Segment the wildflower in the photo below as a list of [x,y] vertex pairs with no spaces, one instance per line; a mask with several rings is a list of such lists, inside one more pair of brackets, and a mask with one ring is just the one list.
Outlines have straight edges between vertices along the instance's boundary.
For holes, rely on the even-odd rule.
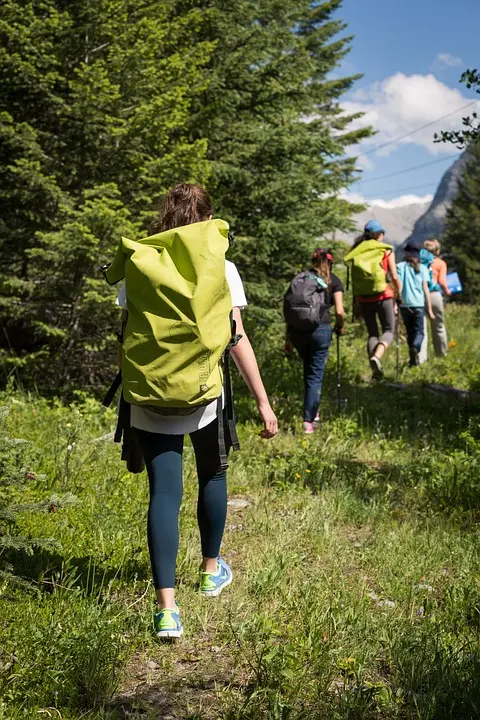
[[305,473],[306,472],[307,473],[311,473],[311,470],[310,469],[306,469]]
[[452,348],[456,347],[457,343],[455,340],[452,340],[448,343],[448,347],[451,348]]
[[301,475],[298,473],[296,473],[295,476],[297,479],[300,479]]

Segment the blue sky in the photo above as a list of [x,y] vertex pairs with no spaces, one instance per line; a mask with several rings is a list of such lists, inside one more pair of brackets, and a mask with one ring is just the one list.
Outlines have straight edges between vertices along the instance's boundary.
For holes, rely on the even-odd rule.
[[[355,35],[351,51],[340,67],[338,74],[345,75],[360,73],[365,75],[341,101],[348,112],[362,111],[367,114],[359,123],[370,123],[380,132],[354,150],[359,156],[359,165],[364,168],[362,180],[350,188],[350,192],[369,200],[378,199],[399,204],[408,202],[410,197],[423,197],[434,192],[442,175],[458,154],[454,147],[433,144],[433,133],[443,128],[460,127],[462,116],[480,108],[480,104],[457,112],[461,108],[480,97],[458,83],[464,69],[480,66],[479,30],[480,26],[480,0],[345,0],[337,15],[348,24],[347,34]],[[432,126],[416,133],[377,152],[376,147],[430,122]],[[431,165],[389,177],[382,177],[426,163]],[[451,114],[449,118],[436,122],[440,116]]]

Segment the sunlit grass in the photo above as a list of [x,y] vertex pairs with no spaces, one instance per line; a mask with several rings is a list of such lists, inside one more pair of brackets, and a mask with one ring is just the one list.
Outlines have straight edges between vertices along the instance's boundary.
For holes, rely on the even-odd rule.
[[[24,516],[23,531],[57,539],[60,551],[31,558],[13,557],[16,572],[32,581],[32,591],[4,589],[1,597],[0,718],[61,717],[65,719],[143,717],[259,719],[333,718],[472,719],[479,716],[480,600],[478,525],[480,506],[480,425],[477,400],[460,400],[422,388],[424,382],[440,382],[475,390],[479,337],[473,309],[453,308],[449,314],[449,332],[457,343],[446,360],[402,372],[401,381],[412,386],[404,391],[369,384],[363,337],[342,339],[342,397],[348,401],[339,415],[335,402],[335,354],[332,350],[322,407],[323,427],[309,439],[300,434],[301,375],[299,362],[284,359],[278,342],[262,365],[283,427],[280,436],[270,443],[260,440],[250,401],[239,395],[241,451],[233,456],[229,473],[229,495],[246,500],[243,507],[230,506],[222,552],[234,568],[234,584],[216,601],[208,602],[197,594],[199,540],[195,517],[196,483],[191,445],[185,447],[185,491],[181,512],[181,543],[177,567],[178,593],[186,634],[176,646],[158,646],[150,632],[153,601],[145,528],[148,497],[145,476],[130,476],[119,459],[119,449],[106,437],[115,419],[91,399],[72,408],[17,394],[3,399],[11,405],[10,433],[35,441],[37,478],[28,491],[33,500],[57,490],[74,492],[78,505],[41,516]],[[395,350],[386,362],[387,382],[395,380]]]

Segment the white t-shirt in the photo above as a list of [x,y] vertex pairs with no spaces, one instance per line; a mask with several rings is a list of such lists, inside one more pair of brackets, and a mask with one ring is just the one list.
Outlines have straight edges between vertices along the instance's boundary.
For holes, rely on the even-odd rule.
[[[157,412],[148,410],[135,405],[131,405],[131,425],[136,428],[154,433],[171,434],[175,435],[191,433],[208,425],[216,418],[217,406],[217,401],[215,400],[187,416],[161,416]],[[244,308],[247,304],[243,284],[235,264],[226,260],[225,270],[232,300],[232,307]],[[121,307],[127,310],[125,282],[119,291],[116,303]]]

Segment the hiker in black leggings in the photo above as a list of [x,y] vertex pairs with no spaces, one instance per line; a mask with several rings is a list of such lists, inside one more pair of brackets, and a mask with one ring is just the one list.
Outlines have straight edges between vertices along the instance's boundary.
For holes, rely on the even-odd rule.
[[[227,510],[226,471],[221,469],[218,440],[217,399],[187,414],[165,414],[136,404],[131,404],[131,425],[137,433],[144,457],[149,480],[150,498],[148,513],[148,542],[158,610],[154,618],[155,631],[160,638],[179,638],[183,632],[179,611],[175,601],[175,570],[178,547],[178,519],[182,496],[182,461],[184,436],[189,433],[194,448],[197,466],[199,487],[197,514],[201,540],[202,555],[199,588],[204,596],[216,596],[232,581],[232,573],[228,564],[219,554]],[[278,430],[278,423],[267,398],[253,350],[243,327],[241,311],[247,304],[240,276],[233,262],[225,261],[225,277],[230,290],[232,314],[240,340],[231,350],[231,356],[256,401],[259,414],[264,427],[260,434],[265,438],[273,438]],[[204,189],[196,185],[180,184],[167,194],[160,216],[153,229],[157,232],[211,220],[212,211],[210,198]],[[128,313],[128,294],[125,284],[119,294],[117,302],[125,310],[124,321]]]

